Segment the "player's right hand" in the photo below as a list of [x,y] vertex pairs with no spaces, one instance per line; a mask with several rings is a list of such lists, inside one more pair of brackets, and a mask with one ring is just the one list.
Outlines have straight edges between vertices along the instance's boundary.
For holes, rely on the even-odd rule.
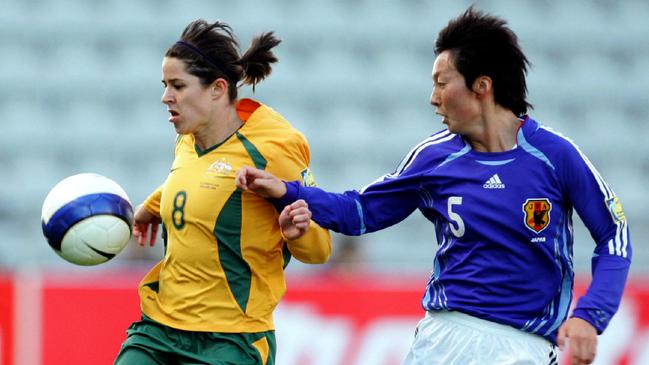
[[312,214],[308,207],[308,205],[305,201],[300,199],[285,207],[280,214],[279,219],[280,228],[284,237],[289,240],[294,240],[299,238],[305,234],[309,230],[309,226]]
[[243,191],[251,191],[265,198],[272,198],[277,199],[283,197],[286,193],[287,190],[284,182],[266,171],[251,167],[243,167],[237,172],[236,181],[236,186]]
[[159,225],[161,221],[160,217],[157,216],[148,211],[141,203],[136,209],[134,216],[134,222],[133,233],[136,237],[140,246],[144,246],[150,233],[149,243],[153,247],[155,243]]
[[597,331],[589,322],[577,317],[572,317],[562,324],[557,335],[557,343],[562,351],[566,349],[566,345],[569,343],[571,355],[572,365],[585,365],[590,364],[594,361],[597,349]]

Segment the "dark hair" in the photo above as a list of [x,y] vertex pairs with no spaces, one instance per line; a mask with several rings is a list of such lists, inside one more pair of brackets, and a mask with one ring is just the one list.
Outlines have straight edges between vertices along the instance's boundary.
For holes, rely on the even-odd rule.
[[263,33],[254,37],[248,50],[240,57],[239,52],[239,44],[230,26],[222,22],[217,21],[211,24],[201,19],[192,22],[185,28],[179,41],[170,47],[164,56],[177,58],[185,62],[188,73],[198,77],[203,85],[208,85],[218,78],[223,78],[229,82],[229,98],[234,101],[237,97],[237,85],[242,79],[244,84],[252,85],[254,92],[255,85],[268,76],[272,71],[271,64],[279,61],[270,50],[282,41],[275,37],[273,32]]
[[489,76],[493,81],[495,102],[518,115],[526,114],[528,108],[534,108],[526,99],[527,93],[526,78],[527,69],[530,64],[519,45],[517,37],[504,20],[475,10],[471,6],[460,16],[451,20],[445,28],[441,30],[435,44],[435,53],[438,55],[444,51],[449,50],[456,69],[464,76],[467,87],[470,88],[478,76]]

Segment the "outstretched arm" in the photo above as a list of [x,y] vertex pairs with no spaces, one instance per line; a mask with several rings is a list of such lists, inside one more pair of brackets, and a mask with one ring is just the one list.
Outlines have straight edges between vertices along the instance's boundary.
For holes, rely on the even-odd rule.
[[397,223],[404,219],[420,205],[421,201],[419,194],[419,180],[417,176],[387,176],[370,185],[361,192],[350,190],[341,194],[331,193],[315,187],[302,186],[299,182],[284,182],[267,172],[257,169],[246,167],[239,171],[237,177],[237,186],[244,191],[251,191],[267,198],[275,199],[274,203],[279,209],[300,199],[305,201],[312,213],[312,219],[321,226],[347,235],[359,235],[382,229]]

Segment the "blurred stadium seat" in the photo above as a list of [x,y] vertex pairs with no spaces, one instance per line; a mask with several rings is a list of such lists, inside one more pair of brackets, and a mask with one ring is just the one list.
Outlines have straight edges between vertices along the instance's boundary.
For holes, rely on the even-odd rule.
[[[0,46],[4,53],[0,72],[0,110],[5,136],[0,144],[0,167],[3,177],[0,192],[0,263],[14,268],[26,265],[53,266],[62,264],[43,241],[38,221],[42,201],[52,185],[68,175],[93,170],[119,181],[137,204],[165,178],[171,158],[174,135],[160,100],[160,62],[167,47],[174,42],[186,24],[195,18],[220,19],[232,25],[245,50],[253,34],[273,29],[285,42],[277,49],[280,61],[270,79],[259,85],[255,96],[287,116],[311,141],[313,168],[319,185],[330,190],[357,189],[393,169],[412,146],[442,127],[427,102],[431,89],[430,72],[434,58],[432,47],[438,30],[469,5],[470,1],[298,1],[248,2],[98,1],[8,0],[0,13]],[[573,138],[591,158],[621,197],[631,223],[633,240],[640,245],[649,239],[649,228],[642,210],[649,205],[649,196],[643,182],[649,180],[649,149],[644,141],[649,134],[649,95],[645,90],[649,81],[648,4],[642,0],[614,1],[503,0],[474,2],[479,7],[505,17],[518,35],[533,65],[528,79],[534,117]],[[430,271],[435,244],[432,226],[416,213],[402,225],[361,238],[369,243],[365,259],[376,270]],[[593,244],[588,233],[578,229],[575,250],[577,270],[588,271]],[[649,269],[649,250],[635,250],[634,272]],[[241,96],[251,96],[251,90],[244,89]]]

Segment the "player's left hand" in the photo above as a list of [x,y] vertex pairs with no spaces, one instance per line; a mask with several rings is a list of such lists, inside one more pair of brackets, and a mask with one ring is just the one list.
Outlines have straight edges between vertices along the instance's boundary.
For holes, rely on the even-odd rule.
[[573,317],[567,320],[560,328],[558,333],[557,342],[562,352],[566,347],[568,341],[571,354],[572,365],[584,365],[591,364],[594,360],[597,348],[597,330],[589,323],[581,318]]
[[304,235],[308,231],[312,213],[308,208],[308,204],[303,200],[297,200],[284,208],[280,214],[279,219],[280,228],[285,238],[289,240],[294,240]]
[[161,222],[160,217],[150,212],[141,204],[136,209],[134,215],[134,219],[133,234],[137,239],[140,246],[144,246],[150,231],[150,238],[149,240],[150,246],[154,246],[155,243],[159,225]]

